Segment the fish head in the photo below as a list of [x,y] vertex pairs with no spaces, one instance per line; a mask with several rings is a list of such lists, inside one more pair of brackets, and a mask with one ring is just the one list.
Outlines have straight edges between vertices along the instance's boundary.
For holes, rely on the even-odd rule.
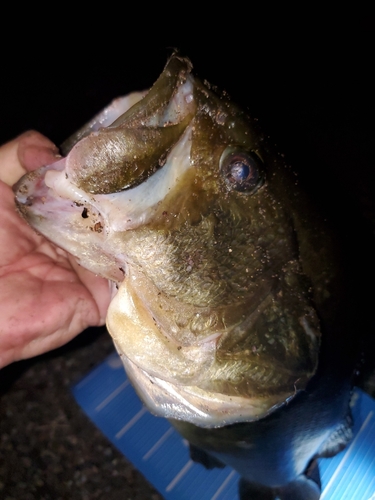
[[154,414],[189,421],[199,426],[214,427],[261,418],[287,402],[305,387],[317,369],[321,331],[320,308],[324,309],[333,275],[326,245],[318,244],[323,234],[311,217],[293,175],[281,156],[274,153],[253,120],[229,99],[195,77],[189,60],[173,53],[160,77],[147,93],[136,93],[116,101],[65,143],[65,157],[23,177],[15,187],[17,207],[22,216],[40,233],[75,256],[82,266],[109,280],[113,286],[113,297],[107,315],[107,326],[136,390]]

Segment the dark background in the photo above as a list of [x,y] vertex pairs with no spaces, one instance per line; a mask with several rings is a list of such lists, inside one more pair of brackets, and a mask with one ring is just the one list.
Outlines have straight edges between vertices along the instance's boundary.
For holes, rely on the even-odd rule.
[[[79,15],[73,7],[54,5],[44,12],[35,12],[34,6],[22,7],[3,19],[4,28],[0,37],[0,144],[31,128],[38,130],[58,144],[117,96],[150,87],[161,72],[173,47],[191,59],[197,75],[229,93],[233,100],[249,110],[298,173],[302,183],[319,206],[332,218],[346,245],[356,248],[352,262],[372,296],[372,248],[375,225],[375,177],[372,152],[374,129],[373,67],[374,23],[369,13],[356,11],[336,12],[332,15],[305,7],[305,11],[277,12],[270,7],[259,14],[250,3],[243,11],[234,4],[221,11],[209,6],[206,18],[192,5],[175,5],[170,12],[145,8],[138,12],[123,11],[110,5],[91,6]],[[113,349],[105,329],[88,330],[65,347],[30,361],[16,363],[0,371],[0,497],[8,500],[69,498],[156,499],[157,495],[82,414],[70,395],[69,387]]]
[[0,143],[5,141],[30,128],[37,129],[59,144],[116,96],[150,87],[161,72],[173,47],[192,60],[196,74],[229,93],[233,99],[259,119],[261,126],[314,193],[315,189],[319,199],[326,192],[331,201],[344,190],[351,197],[365,196],[374,184],[372,150],[374,101],[373,94],[373,19],[368,12],[341,11],[330,14],[310,9],[289,11],[265,7],[262,13],[249,4],[249,12],[232,7],[222,12],[211,13],[205,18],[186,6],[186,12],[146,12],[128,14],[104,8],[97,12],[88,11],[77,20],[75,11],[64,12],[43,22],[32,11],[23,15],[10,36],[3,36],[0,89]]

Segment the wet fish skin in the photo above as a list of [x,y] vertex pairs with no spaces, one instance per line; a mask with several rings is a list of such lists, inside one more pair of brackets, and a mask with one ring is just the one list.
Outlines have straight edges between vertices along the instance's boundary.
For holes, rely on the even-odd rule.
[[[219,96],[191,75],[191,62],[174,53],[161,76],[147,95],[137,95],[131,104],[122,107],[120,117],[107,119],[107,110],[65,144],[66,158],[22,179],[15,188],[18,210],[33,227],[80,259],[82,265],[114,282],[114,297],[108,313],[108,327],[136,389],[152,412],[173,419],[175,425],[191,442],[239,470],[249,483],[260,480],[269,489],[288,483],[303,474],[311,459],[320,453],[328,436],[347,424],[350,370],[341,369],[345,355],[338,349],[335,363],[326,363],[340,334],[343,290],[338,247],[327,225],[321,221],[302,192],[292,171],[267,142],[255,123],[225,96]],[[299,457],[297,465],[287,466],[284,457]],[[305,424],[312,412],[316,414],[313,430]],[[335,373],[340,373],[337,384],[330,381]],[[332,410],[326,418],[326,406],[332,402]]]

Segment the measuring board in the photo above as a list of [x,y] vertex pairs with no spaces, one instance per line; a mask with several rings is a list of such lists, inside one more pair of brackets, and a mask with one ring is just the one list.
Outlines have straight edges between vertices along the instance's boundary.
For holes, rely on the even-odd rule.
[[[194,463],[190,458],[188,443],[174,429],[166,419],[153,416],[146,410],[130,383],[118,354],[114,352],[72,388],[75,399],[88,416],[129,461],[138,469],[166,500],[238,500],[237,485],[240,475],[230,468],[206,470],[202,465]],[[333,458],[319,460],[322,485],[321,500],[375,500],[375,401],[357,388],[353,398],[354,437],[348,447]]]

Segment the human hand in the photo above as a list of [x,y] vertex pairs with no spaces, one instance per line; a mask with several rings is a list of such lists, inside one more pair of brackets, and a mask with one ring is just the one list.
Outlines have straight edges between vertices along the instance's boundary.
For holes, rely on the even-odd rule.
[[20,217],[16,211],[13,192],[11,187],[22,175],[43,165],[55,162],[58,157],[58,150],[54,144],[38,132],[29,131],[0,147],[0,211],[1,215],[0,234],[0,368],[17,360],[33,357],[63,345],[89,326],[98,326],[104,324],[106,313],[110,300],[110,293],[108,281],[99,277],[79,266],[73,257],[38,234]]

